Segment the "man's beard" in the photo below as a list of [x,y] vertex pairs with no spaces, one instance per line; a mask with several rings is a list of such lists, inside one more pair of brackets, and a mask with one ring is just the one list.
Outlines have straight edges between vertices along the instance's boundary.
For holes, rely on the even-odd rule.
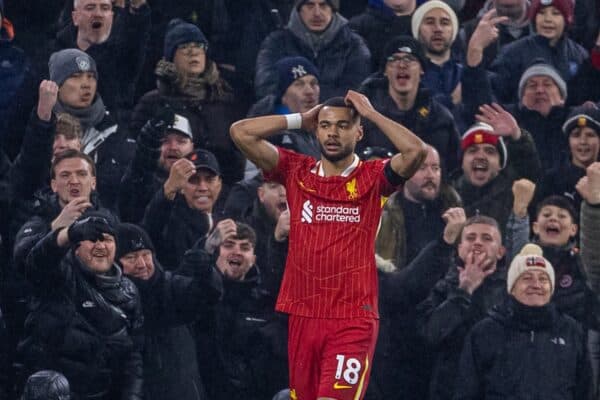
[[325,159],[333,163],[337,162],[344,159],[353,153],[354,149],[352,147],[346,146],[342,146],[341,148],[341,152],[337,154],[333,155],[327,155],[326,150],[320,142],[319,141],[319,146],[321,154]]
[[427,46],[427,52],[433,55],[438,56],[442,56],[446,54],[449,51],[451,44],[450,42],[444,42],[444,46],[440,49],[432,47],[429,43]]

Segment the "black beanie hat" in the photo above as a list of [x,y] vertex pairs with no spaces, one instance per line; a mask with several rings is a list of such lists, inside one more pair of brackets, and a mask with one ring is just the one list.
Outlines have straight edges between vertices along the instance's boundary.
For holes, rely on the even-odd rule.
[[426,57],[421,43],[411,36],[406,35],[396,36],[386,43],[383,54],[383,59],[381,64],[384,69],[388,59],[396,53],[405,53],[414,55],[420,63],[422,68],[425,69],[426,61]]
[[319,73],[315,65],[305,58],[300,56],[293,57],[286,57],[279,60],[275,63],[275,67],[278,72],[278,76],[277,99],[281,99],[290,85],[296,80],[308,75],[314,75],[319,81]]
[[167,61],[172,62],[178,46],[187,43],[200,43],[207,47],[208,47],[208,41],[200,28],[193,24],[185,22],[184,20],[176,18],[170,21],[167,27],[164,44],[163,56]]
[[[338,11],[339,10],[340,0],[326,0],[326,1],[334,11]],[[295,6],[296,10],[300,10],[298,9],[308,0],[297,0],[295,4]]]
[[581,105],[583,106],[576,107],[572,109],[562,127],[563,133],[569,136],[573,129],[579,127],[588,127],[595,131],[600,137],[600,109],[599,109],[592,105]]
[[140,227],[134,224],[128,223],[122,223],[118,226],[116,234],[118,243],[116,252],[115,259],[118,260],[125,255],[131,252],[145,249],[150,250],[154,253],[155,249],[149,235]]

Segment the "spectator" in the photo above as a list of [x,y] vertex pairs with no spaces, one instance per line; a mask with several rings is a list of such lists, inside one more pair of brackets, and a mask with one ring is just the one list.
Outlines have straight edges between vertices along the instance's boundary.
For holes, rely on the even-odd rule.
[[384,58],[383,50],[385,45],[391,38],[402,35],[411,35],[411,18],[416,6],[416,0],[369,0],[366,9],[360,14],[353,17],[349,22],[350,28],[364,38],[371,53],[372,71],[380,70],[383,66],[380,64]]
[[209,259],[199,250],[186,252],[181,269],[191,269],[195,274],[190,277],[164,270],[155,257],[154,247],[146,232],[138,226],[131,224],[120,224],[117,229],[117,247],[116,258],[125,275],[135,283],[140,292],[144,316],[144,326],[145,342],[143,354],[144,364],[144,398],[148,400],[199,400],[208,398],[204,392],[204,385],[199,374],[195,342],[187,325],[201,318],[205,318],[209,310],[219,299],[222,293],[222,282],[217,270],[209,265]]
[[465,23],[459,33],[458,39],[460,48],[466,50],[472,37],[480,23],[487,23],[483,16],[492,11],[493,18],[506,17],[498,19],[495,26],[498,31],[498,38],[493,45],[488,46],[483,50],[482,67],[487,70],[502,48],[518,39],[528,36],[533,33],[533,29],[530,23],[529,16],[530,3],[525,0],[487,0],[477,17]]
[[462,198],[467,216],[479,214],[490,215],[496,220],[503,233],[509,217],[513,203],[512,185],[515,180],[525,177],[533,181],[537,180],[541,174],[541,170],[538,157],[531,137],[527,132],[520,129],[511,115],[497,105],[491,106],[486,105],[481,108],[482,113],[477,117],[484,123],[477,123],[467,130],[462,137],[461,146],[463,150],[462,169],[453,176],[452,184]]
[[36,300],[25,324],[25,337],[19,345],[24,365],[25,376],[42,369],[53,369],[62,372],[68,380],[74,397],[85,399],[142,399],[142,364],[141,351],[143,342],[142,329],[143,319],[139,294],[133,283],[123,276],[120,268],[114,261],[116,247],[114,226],[104,213],[93,212],[77,220],[66,229],[60,229],[50,232],[34,246],[27,258],[25,269],[25,275],[34,288]]
[[454,400],[505,398],[535,398],[584,399],[591,398],[591,373],[588,356],[584,345],[585,335],[575,320],[559,312],[550,300],[556,287],[555,272],[551,263],[542,256],[542,248],[531,244],[526,246],[512,262],[508,271],[507,288],[510,294],[504,304],[494,307],[486,318],[475,325],[466,340],[462,353]]
[[157,257],[166,268],[172,269],[181,264],[185,252],[207,233],[213,229],[220,218],[221,206],[216,204],[221,197],[222,181],[221,169],[214,155],[206,150],[198,150],[185,158],[179,159],[172,166],[168,177],[164,184],[156,193],[146,209],[142,225],[147,231],[153,242],[157,244]]
[[376,240],[376,254],[384,259],[392,262],[396,268],[401,269],[411,262],[428,243],[440,236],[445,226],[442,216],[448,208],[461,206],[460,198],[454,189],[442,180],[442,176],[439,153],[432,147],[427,145],[427,157],[419,169],[405,184],[402,191],[398,191],[389,197],[383,209],[380,228]]
[[456,15],[450,6],[440,0],[430,0],[418,7],[412,18],[412,34],[423,46],[427,58],[423,67],[424,73],[422,80],[423,85],[430,90],[435,98],[451,110],[462,101],[461,88],[462,65],[451,58],[451,48],[458,34],[459,24]]
[[592,106],[581,106],[573,109],[562,127],[563,133],[568,139],[570,154],[570,159],[564,162],[558,167],[546,173],[538,196],[543,199],[553,194],[567,196],[572,200],[576,210],[576,214],[579,215],[579,206],[582,200],[576,189],[576,185],[581,178],[585,176],[587,167],[598,160],[600,148],[600,110]]
[[261,271],[255,263],[256,234],[248,225],[230,220],[223,220],[215,228],[221,233],[207,240],[207,252],[214,255],[212,261],[223,277],[224,293],[223,300],[215,307],[211,316],[200,326],[200,340],[203,344],[199,350],[206,360],[201,367],[206,375],[209,398],[217,400],[240,399],[262,400],[271,398],[276,392],[288,386],[286,348],[287,336],[285,320],[273,311],[267,296],[261,289]]
[[77,49],[87,53],[99,65],[98,90],[106,104],[106,108],[118,117],[119,122],[123,123],[128,119],[128,112],[133,108],[135,88],[143,63],[146,44],[150,28],[150,9],[145,0],[132,0],[126,4],[113,7],[113,3],[109,0],[73,0],[72,22],[58,33],[52,47],[54,52],[70,48]]
[[54,53],[51,57],[49,63],[50,79],[58,85],[58,98],[53,111],[57,113],[67,113],[78,119],[83,132],[81,140],[82,152],[90,156],[94,161],[98,172],[97,181],[102,205],[115,211],[117,200],[119,183],[133,155],[134,149],[134,141],[128,138],[123,125],[118,125],[112,115],[108,113],[102,98],[97,92],[98,74],[96,64],[93,58],[78,49],[67,49]]
[[297,0],[286,29],[273,32],[263,41],[256,60],[255,91],[258,99],[277,91],[277,82],[275,65],[276,61],[287,56],[302,56],[313,62],[320,74],[321,99],[325,99],[345,94],[347,90],[356,87],[370,72],[370,53],[362,38],[351,31],[346,19],[338,13],[339,0]]
[[[499,101],[506,103],[513,102],[517,99],[519,78],[533,61],[540,58],[555,68],[563,80],[568,83],[573,79],[581,65],[588,57],[588,53],[583,47],[569,39],[566,33],[573,20],[573,3],[569,0],[554,0],[550,2],[539,0],[534,0],[531,6],[530,15],[535,28],[535,35],[522,38],[504,47],[491,65],[493,90]],[[477,49],[482,53],[486,46]]]
[[157,88],[147,93],[141,98],[132,115],[131,130],[137,135],[144,124],[155,116],[166,106],[170,107],[173,111],[189,120],[195,146],[212,152],[222,166],[224,182],[228,185],[235,183],[243,177],[244,159],[234,146],[228,134],[229,126],[235,121],[244,116],[246,108],[241,99],[236,97],[229,85],[221,76],[216,63],[208,57],[207,52],[209,44],[203,32],[196,26],[175,18],[168,25],[164,43],[163,57],[156,66]]
[[118,202],[120,214],[123,220],[138,223],[142,220],[145,208],[155,194],[168,178],[171,168],[175,162],[191,154],[194,149],[192,130],[188,119],[173,112],[169,107],[164,107],[143,126],[138,137],[136,153],[125,173],[121,183]]
[[[421,79],[426,61],[422,47],[419,42],[410,37],[406,36],[393,38],[386,44],[385,51],[384,69],[379,73],[373,75],[364,82],[359,90],[368,97],[377,110],[389,118],[402,124],[412,131],[424,141],[434,147],[441,157],[442,170],[449,172],[458,167],[459,135],[451,113],[442,105],[434,99],[430,91],[421,86]],[[361,151],[367,146],[376,146],[385,148],[396,154],[397,150],[375,125],[367,121],[363,122],[365,137],[359,143],[358,147]]]
[[428,297],[418,308],[421,315],[420,330],[435,355],[430,383],[429,398],[433,400],[450,399],[455,391],[459,360],[465,338],[473,325],[484,317],[488,310],[495,304],[502,300],[506,294],[506,281],[501,261],[505,253],[501,237],[500,228],[495,220],[482,214],[468,219],[463,227],[457,248],[458,252],[457,267],[449,269],[446,277],[435,284]]

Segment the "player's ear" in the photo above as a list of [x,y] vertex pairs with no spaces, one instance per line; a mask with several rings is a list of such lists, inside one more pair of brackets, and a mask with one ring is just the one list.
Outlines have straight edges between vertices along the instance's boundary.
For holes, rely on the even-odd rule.
[[357,142],[363,139],[364,133],[363,126],[361,125],[359,125],[357,130],[357,134],[356,139]]

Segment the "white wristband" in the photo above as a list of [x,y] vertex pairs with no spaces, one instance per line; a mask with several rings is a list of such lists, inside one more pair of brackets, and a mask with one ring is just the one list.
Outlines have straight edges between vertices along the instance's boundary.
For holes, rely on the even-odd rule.
[[287,129],[300,129],[302,126],[302,115],[299,113],[294,113],[292,114],[286,114],[285,116],[287,123]]

